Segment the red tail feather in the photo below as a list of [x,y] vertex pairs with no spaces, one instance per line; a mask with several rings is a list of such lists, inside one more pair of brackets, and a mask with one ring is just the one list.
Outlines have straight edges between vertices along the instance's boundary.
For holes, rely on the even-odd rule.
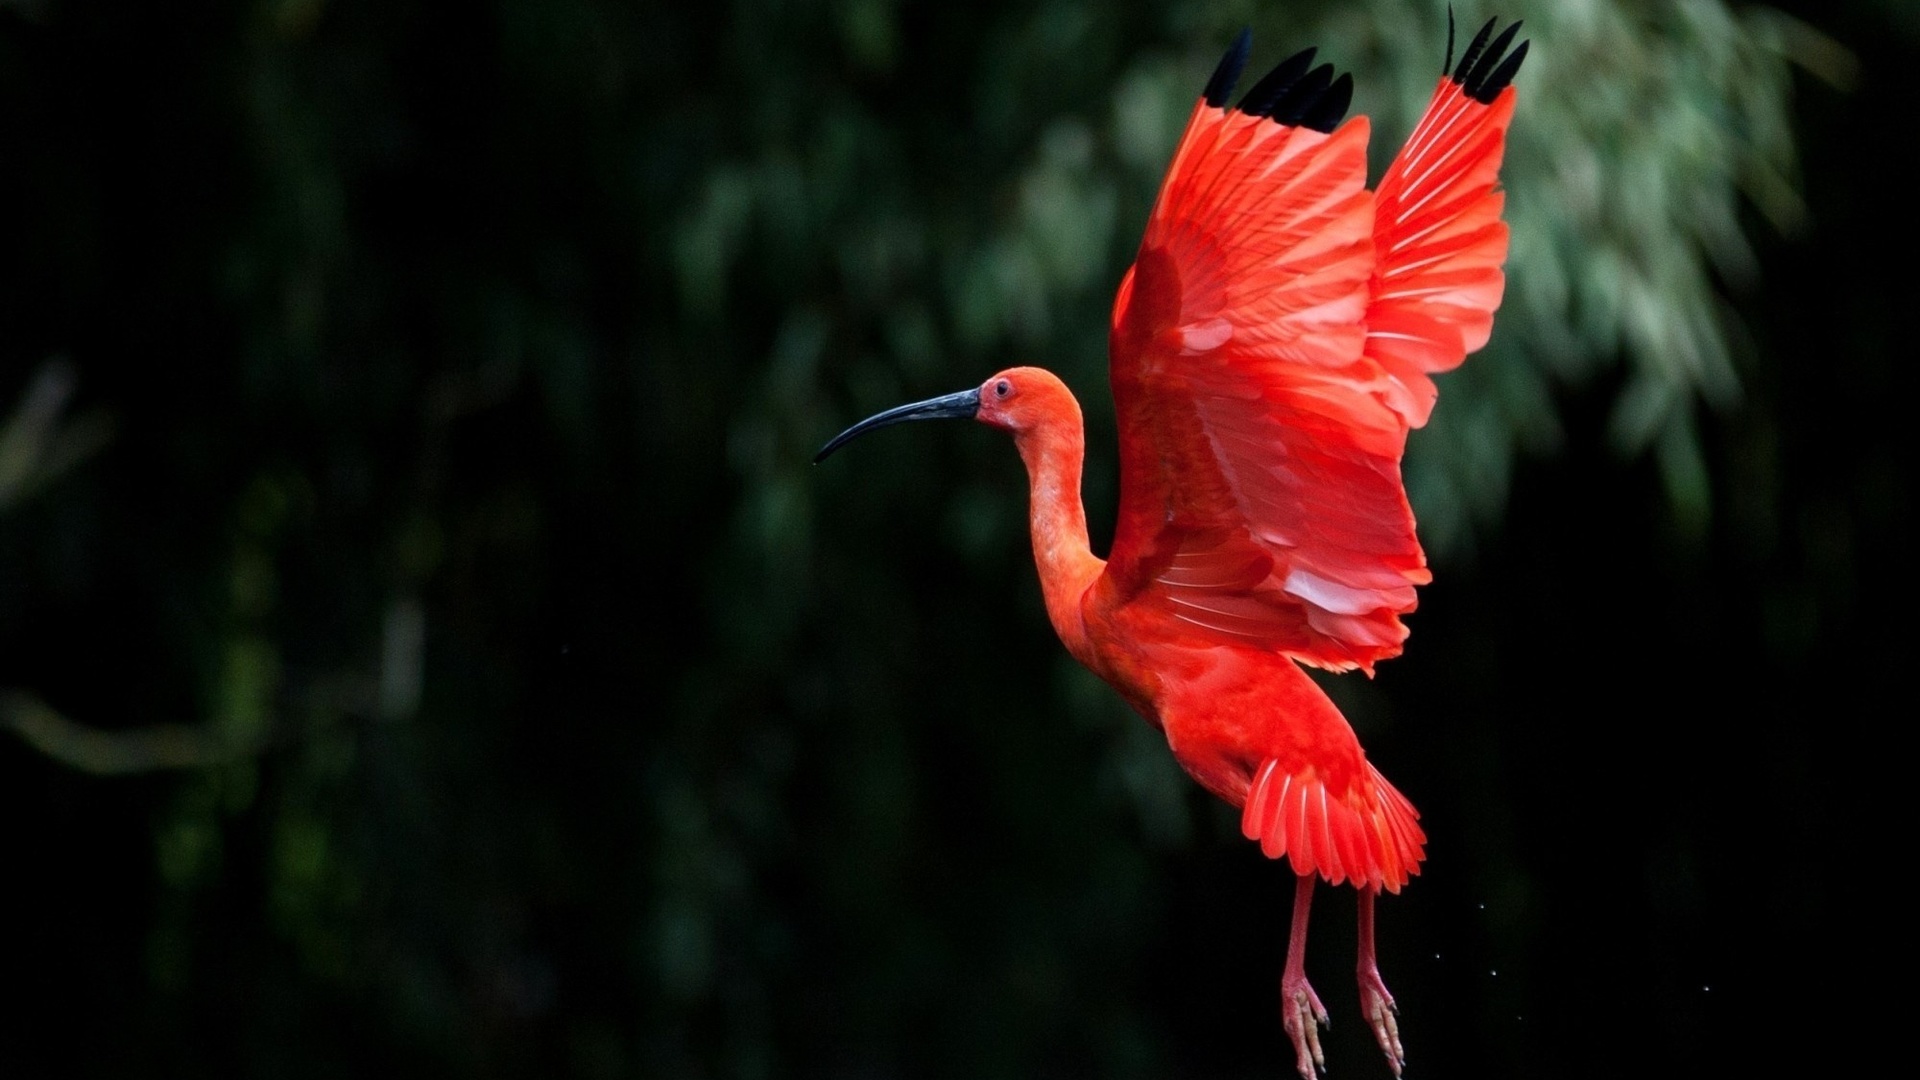
[[1367,779],[1357,788],[1338,794],[1330,793],[1310,765],[1299,774],[1282,771],[1277,760],[1269,759],[1256,772],[1243,807],[1242,831],[1248,839],[1257,840],[1268,858],[1287,856],[1297,874],[1318,874],[1337,886],[1350,878],[1356,885],[1398,892],[1424,861],[1425,834],[1418,824],[1419,812],[1369,764]]

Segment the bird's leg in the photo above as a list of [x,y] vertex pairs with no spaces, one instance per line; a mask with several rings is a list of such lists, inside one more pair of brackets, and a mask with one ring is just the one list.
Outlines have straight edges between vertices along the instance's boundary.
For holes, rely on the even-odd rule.
[[1298,876],[1288,951],[1281,983],[1283,1025],[1296,1051],[1297,1069],[1304,1080],[1314,1080],[1316,1066],[1323,1071],[1325,1066],[1318,1028],[1329,1023],[1327,1011],[1305,978],[1304,965],[1308,920],[1316,879],[1313,873]]
[[1378,888],[1361,887],[1358,891],[1358,952],[1357,973],[1363,1014],[1367,1020],[1396,1077],[1400,1076],[1405,1063],[1405,1056],[1397,1027],[1397,1006],[1377,970],[1374,933],[1374,903]]

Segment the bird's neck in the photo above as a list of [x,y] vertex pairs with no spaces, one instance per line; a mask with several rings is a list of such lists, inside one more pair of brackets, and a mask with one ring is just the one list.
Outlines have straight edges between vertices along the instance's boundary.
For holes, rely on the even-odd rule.
[[1051,623],[1068,650],[1083,663],[1093,667],[1092,650],[1081,612],[1081,598],[1104,566],[1104,561],[1092,555],[1081,491],[1084,438],[1082,419],[1076,404],[1042,424],[1017,434],[1015,440],[1030,478],[1030,532],[1045,603]]

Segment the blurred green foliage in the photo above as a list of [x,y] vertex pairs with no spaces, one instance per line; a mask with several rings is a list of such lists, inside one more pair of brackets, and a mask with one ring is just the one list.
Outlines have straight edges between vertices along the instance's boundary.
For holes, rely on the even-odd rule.
[[[0,635],[0,721],[22,738],[0,750],[23,967],[40,1001],[8,1018],[0,1073],[133,1074],[759,1076],[1247,1075],[1284,1065],[1270,998],[1290,885],[1238,842],[1234,819],[1181,776],[1159,739],[1051,641],[1028,562],[1017,459],[984,433],[903,431],[819,470],[810,453],[845,421],[1027,362],[1058,370],[1088,405],[1090,512],[1101,548],[1116,485],[1103,367],[1107,310],[1194,94],[1236,28],[1254,26],[1257,66],[1309,44],[1353,73],[1382,168],[1433,89],[1447,32],[1443,4],[1392,0],[1127,4],[746,0],[702,6],[513,0],[463,7],[319,0],[168,6],[41,1],[0,6]],[[1585,754],[1573,716],[1609,694],[1557,684],[1543,636],[1592,661],[1674,654],[1732,664],[1747,626],[1788,674],[1878,632],[1860,565],[1912,522],[1905,456],[1873,443],[1856,463],[1805,456],[1848,429],[1847,408],[1797,396],[1786,327],[1804,290],[1764,292],[1823,214],[1795,152],[1795,87],[1836,99],[1879,74],[1850,49],[1911,60],[1916,25],[1900,3],[1843,4],[1850,33],[1723,1],[1531,0],[1501,6],[1533,39],[1505,174],[1513,236],[1508,295],[1489,348],[1453,376],[1406,466],[1428,546],[1484,607],[1436,590],[1399,677],[1333,687],[1377,755],[1433,815],[1436,861],[1387,939],[1417,1058],[1531,1076],[1620,1011],[1648,1010],[1677,1069],[1720,1060],[1726,1020],[1691,995],[1699,968],[1745,973],[1701,927],[1749,865],[1688,795],[1634,863],[1649,886],[1595,886],[1652,970],[1555,979],[1555,946],[1590,923],[1542,823],[1611,843],[1546,777]],[[1825,786],[1797,725],[1701,689],[1657,720],[1675,746],[1715,746],[1745,723],[1761,776]],[[1846,348],[1883,376],[1885,306],[1864,301]],[[1340,1069],[1377,1067],[1350,1011],[1335,1050]],[[1694,791],[1692,750],[1672,749],[1659,792]],[[1782,917],[1821,910],[1819,897],[1787,890],[1758,905]],[[1315,944],[1337,958],[1352,916],[1328,913]],[[1341,965],[1314,959],[1324,997],[1346,1002]],[[1815,825],[1767,801],[1789,845]],[[1649,1005],[1593,1000],[1637,977]],[[1462,37],[1495,11],[1460,10]]]

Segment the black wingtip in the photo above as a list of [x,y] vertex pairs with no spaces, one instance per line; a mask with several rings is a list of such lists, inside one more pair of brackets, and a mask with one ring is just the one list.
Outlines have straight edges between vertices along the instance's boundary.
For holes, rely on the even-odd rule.
[[1497,21],[1496,19],[1489,19],[1472,40],[1463,54],[1458,66],[1451,70],[1450,76],[1456,84],[1463,83],[1466,75],[1477,61]]
[[1203,96],[1208,105],[1215,108],[1223,108],[1237,83],[1250,54],[1251,42],[1251,27],[1244,27],[1220,61],[1206,86]]
[[1455,24],[1454,13],[1450,3],[1447,7],[1448,27],[1448,35],[1445,59],[1443,63],[1442,76],[1450,76],[1452,71],[1452,60],[1455,41]]
[[1311,70],[1276,100],[1268,114],[1277,123],[1290,126],[1303,126],[1307,115],[1323,101],[1333,81],[1333,67],[1329,64],[1324,64]]
[[1531,40],[1521,42],[1512,54],[1498,66],[1476,92],[1470,91],[1471,95],[1483,103],[1491,103],[1494,98],[1511,83],[1527,54]]
[[1273,118],[1273,123],[1283,123],[1289,127],[1297,127],[1308,118],[1308,113],[1324,100],[1332,83],[1332,63],[1322,63],[1287,89],[1266,113]]
[[[1488,40],[1498,20],[1490,19],[1480,30],[1463,55],[1458,66],[1451,70],[1450,77],[1471,98],[1484,104],[1490,104],[1506,86],[1510,85],[1526,55],[1530,42],[1524,41],[1509,55],[1503,57],[1523,23],[1517,20],[1489,44]],[[1449,60],[1451,57],[1452,28],[1450,21],[1449,36]]]
[[1275,66],[1252,87],[1235,108],[1248,115],[1265,117],[1270,115],[1276,102],[1294,86],[1307,71],[1316,52],[1315,48],[1309,47],[1290,56]]
[[1301,126],[1324,133],[1331,133],[1343,118],[1351,103],[1353,91],[1353,81],[1350,73],[1342,73],[1331,85],[1319,101],[1307,109],[1300,122]]
[[1248,115],[1270,119],[1282,125],[1307,127],[1324,133],[1331,132],[1344,116],[1353,96],[1351,76],[1343,75],[1336,79],[1332,65],[1323,64],[1309,71],[1316,49],[1307,48],[1285,59],[1260,79],[1234,109]]

